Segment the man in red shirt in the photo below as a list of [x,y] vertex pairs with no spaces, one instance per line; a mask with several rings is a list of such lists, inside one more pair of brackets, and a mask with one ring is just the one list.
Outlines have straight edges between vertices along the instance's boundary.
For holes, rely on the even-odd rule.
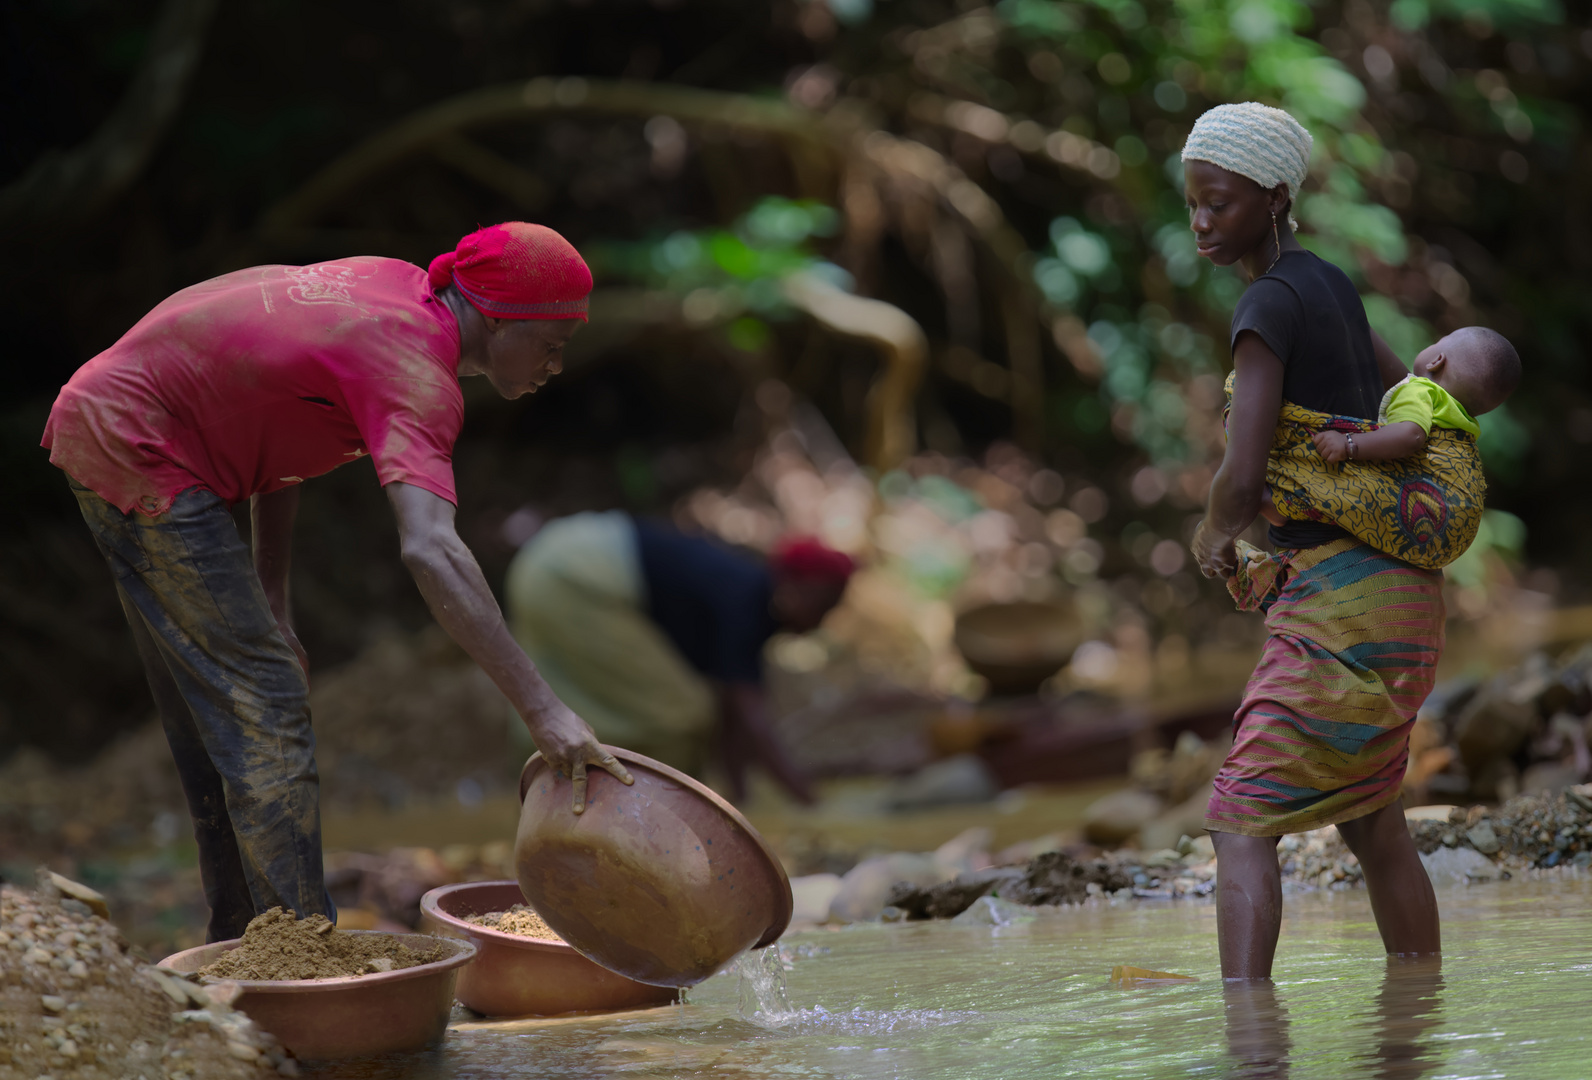
[[[456,534],[452,449],[464,417],[459,377],[483,374],[505,398],[533,392],[561,369],[563,347],[586,317],[591,274],[576,250],[552,229],[512,222],[472,233],[425,271],[401,260],[360,257],[302,267],[259,266],[197,284],[169,298],[74,375],[56,399],[42,442],[65,473],[112,572],[190,802],[210,915],[209,941],[238,937],[252,916],[273,906],[336,916],[323,882],[316,768],[307,694],[307,658],[293,630],[288,595],[289,546],[300,483],[368,453],[397,517],[403,557],[435,617],[494,680],[522,717],[543,755],[574,782],[574,811],[583,811],[588,764],[631,779],[581,719],[559,701],[510,634],[474,557]],[[230,507],[247,498],[252,511],[253,552],[234,528]]]

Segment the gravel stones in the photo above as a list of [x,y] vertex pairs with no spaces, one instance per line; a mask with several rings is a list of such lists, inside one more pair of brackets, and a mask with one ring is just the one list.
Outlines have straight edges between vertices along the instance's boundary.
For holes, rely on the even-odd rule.
[[207,989],[147,965],[130,955],[120,931],[78,899],[93,891],[44,870],[37,892],[0,886],[0,1080],[113,1080],[248,1080],[274,1072],[296,1076],[296,1064],[277,1041],[231,1007],[226,987]]
[[1580,855],[1589,855],[1578,866],[1592,862],[1592,810],[1585,804],[1592,799],[1592,785],[1582,785],[1552,794],[1522,795],[1491,813],[1491,825],[1500,841],[1502,854],[1511,860],[1532,867],[1550,869],[1566,863],[1575,864]]
[[1334,826],[1308,832],[1283,836],[1278,845],[1278,856],[1285,886],[1294,890],[1314,888],[1352,888],[1363,882],[1363,871],[1356,856],[1350,850]]
[[1465,837],[1471,847],[1482,854],[1490,856],[1496,854],[1501,848],[1501,843],[1490,823],[1483,819],[1474,827],[1466,831]]
[[[1202,837],[1159,852],[1116,851],[1088,861],[1060,851],[1039,855],[1022,866],[963,873],[947,883],[896,883],[890,894],[886,917],[913,919],[952,917],[993,895],[1003,902],[1032,906],[1088,903],[1106,899],[1175,899],[1208,895],[1215,889],[1216,864],[1210,839]],[[1453,807],[1443,819],[1409,819],[1408,826],[1429,875],[1440,885],[1505,880],[1515,875],[1562,867],[1592,867],[1592,783],[1550,795],[1522,795],[1499,807]],[[1334,826],[1280,838],[1277,851],[1285,891],[1355,888],[1363,883],[1363,869]]]

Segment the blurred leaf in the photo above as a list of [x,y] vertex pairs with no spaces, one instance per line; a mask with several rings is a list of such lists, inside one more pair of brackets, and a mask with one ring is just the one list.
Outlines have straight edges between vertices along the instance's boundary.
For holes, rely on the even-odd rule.
[[1532,442],[1531,430],[1516,418],[1506,404],[1478,418],[1480,433],[1477,445],[1488,471],[1505,481],[1513,482],[1518,480]]
[[1501,510],[1489,509],[1484,511],[1476,538],[1468,550],[1443,570],[1447,579],[1464,588],[1480,588],[1488,581],[1490,560],[1501,556],[1508,562],[1517,562],[1523,553],[1527,532],[1525,524],[1519,517]]
[[1404,315],[1394,301],[1384,296],[1373,294],[1362,298],[1371,328],[1386,340],[1389,345],[1407,367],[1412,364],[1416,355],[1434,340],[1431,328],[1420,320]]

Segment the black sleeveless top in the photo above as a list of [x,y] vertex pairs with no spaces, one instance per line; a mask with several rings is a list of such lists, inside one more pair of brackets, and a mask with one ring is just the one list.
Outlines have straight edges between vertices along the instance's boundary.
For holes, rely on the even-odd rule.
[[[1230,344],[1235,344],[1242,331],[1254,331],[1284,364],[1283,398],[1308,409],[1366,419],[1375,419],[1384,390],[1370,335],[1370,328],[1359,294],[1343,271],[1309,251],[1285,251],[1273,269],[1252,283],[1238,302],[1232,319]],[[1270,541],[1279,548],[1313,547],[1349,535],[1338,525],[1315,522],[1294,522],[1269,528]]]

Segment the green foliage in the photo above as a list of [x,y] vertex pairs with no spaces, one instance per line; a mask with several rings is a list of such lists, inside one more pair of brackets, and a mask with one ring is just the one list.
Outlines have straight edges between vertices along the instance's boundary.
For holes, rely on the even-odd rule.
[[590,261],[597,279],[635,282],[682,297],[692,321],[721,325],[726,340],[737,349],[756,352],[768,347],[772,334],[766,320],[786,318],[790,313],[779,292],[779,280],[799,272],[818,272],[849,289],[849,277],[839,268],[820,259],[812,250],[812,241],[837,234],[840,219],[835,209],[815,201],[767,197],[758,202],[728,229],[681,230],[653,240],[637,243],[608,242],[592,246]]
[[811,200],[794,201],[772,196],[760,200],[728,229],[680,230],[658,239],[639,243],[604,243],[595,246],[591,259],[597,276],[632,281],[683,294],[704,286],[750,286],[779,279],[819,263],[809,244],[812,239],[834,236],[840,222],[835,209]]
[[1371,327],[1384,338],[1406,366],[1412,365],[1417,354],[1433,341],[1432,331],[1423,322],[1403,316],[1394,301],[1382,295],[1374,294],[1362,298]]
[[1052,0],[1002,0],[997,6],[998,14],[1020,34],[1039,38],[1058,37],[1075,32],[1079,26],[1069,6]]
[[1507,482],[1519,481],[1532,438],[1530,431],[1510,410],[1506,404],[1478,418],[1480,433],[1477,445],[1489,472]]
[[1506,565],[1519,563],[1523,555],[1526,535],[1526,526],[1520,518],[1505,511],[1491,509],[1484,511],[1476,539],[1463,555],[1444,569],[1445,577],[1462,588],[1481,588],[1486,585],[1489,575],[1489,563],[1501,559]]
[[[1308,35],[1315,28],[1312,8],[1299,0],[1159,0],[1142,7],[1132,0],[1090,0],[1067,4],[1041,0],[1003,0],[995,10],[1019,48],[1055,51],[1070,70],[1087,72],[1102,83],[1101,123],[1107,122],[1106,91],[1126,95],[1138,116],[1134,131],[1164,115],[1186,131],[1194,101],[1259,100],[1288,108],[1316,137],[1311,172],[1317,179],[1298,200],[1294,213],[1304,227],[1302,242],[1362,281],[1363,264],[1403,264],[1411,249],[1398,215],[1368,195],[1369,182],[1390,169],[1389,152],[1360,114],[1368,95],[1358,78]],[[1120,423],[1156,463],[1172,464],[1189,458],[1181,387],[1191,376],[1216,369],[1215,350],[1208,336],[1193,331],[1190,321],[1224,325],[1245,285],[1235,272],[1212,267],[1197,257],[1182,202],[1182,167],[1178,154],[1157,155],[1134,133],[1113,141],[1121,169],[1113,184],[1142,218],[1137,228],[1060,216],[1050,223],[1048,246],[1033,265],[1033,281],[1050,305],[1082,315],[1103,368],[1099,394],[1111,413],[1126,407]],[[1406,360],[1432,339],[1429,326],[1404,314],[1393,300],[1370,293],[1365,297],[1372,323]],[[1179,320],[1160,304],[1144,304],[1140,267],[1156,263],[1180,303],[1194,309]],[[1198,340],[1200,347],[1168,345]]]
[[[1050,306],[1079,315],[1101,369],[1095,394],[1058,394],[1052,412],[1063,429],[1089,435],[1109,426],[1134,440],[1153,464],[1172,472],[1220,449],[1196,445],[1201,425],[1187,395],[1193,378],[1219,372],[1225,351],[1200,326],[1224,327],[1246,282],[1235,270],[1215,268],[1197,256],[1182,199],[1181,134],[1203,108],[1225,101],[1258,100],[1288,109],[1314,136],[1310,181],[1292,209],[1306,247],[1344,269],[1360,286],[1369,322],[1407,364],[1435,338],[1433,327],[1369,285],[1394,281],[1415,250],[1403,219],[1377,197],[1399,166],[1366,116],[1367,87],[1316,40],[1315,8],[1299,0],[1083,0],[1004,0],[995,8],[1010,43],[1031,57],[1043,49],[1094,84],[1099,127],[1077,109],[1078,90],[1067,91],[1066,130],[1105,141],[1117,155],[1117,168],[1097,171],[1138,216],[1068,213],[1054,218],[1032,268],[1033,282]],[[1519,97],[1496,72],[1449,81],[1446,97],[1473,117],[1472,124],[1520,143],[1534,138],[1554,147],[1574,145],[1576,114],[1567,104]],[[1528,27],[1561,18],[1557,0],[1395,0],[1391,17],[1396,25],[1423,25],[1432,18],[1464,19],[1469,26]],[[1481,448],[1491,475],[1507,483],[1521,477],[1532,434],[1506,407],[1482,418]],[[1513,516],[1490,514],[1486,543],[1478,543],[1475,567],[1486,551],[1518,552],[1523,528]],[[1170,304],[1149,283],[1158,270],[1171,292]],[[1157,140],[1149,134],[1156,123],[1177,133]]]
[[[1468,20],[1484,20],[1489,24],[1512,30],[1523,30],[1538,26],[1561,24],[1564,20],[1563,7],[1555,0],[1439,0],[1426,7],[1426,16],[1437,14]],[[1423,20],[1409,28],[1425,25]],[[1404,0],[1411,4],[1417,0]],[[1415,13],[1411,9],[1408,18]]]

